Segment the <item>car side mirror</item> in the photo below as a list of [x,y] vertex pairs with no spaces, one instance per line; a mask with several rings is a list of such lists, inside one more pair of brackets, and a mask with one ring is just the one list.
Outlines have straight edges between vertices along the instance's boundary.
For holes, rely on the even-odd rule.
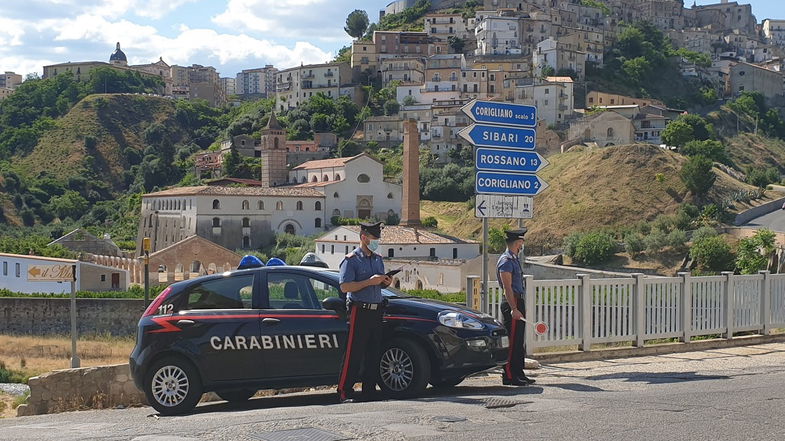
[[322,303],[323,308],[327,310],[332,310],[336,312],[342,319],[346,318],[347,314],[345,301],[340,298],[336,297],[328,297],[323,300]]

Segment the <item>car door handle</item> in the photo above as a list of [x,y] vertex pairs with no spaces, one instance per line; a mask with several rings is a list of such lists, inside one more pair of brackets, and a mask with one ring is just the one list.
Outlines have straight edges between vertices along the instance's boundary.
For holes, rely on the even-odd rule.
[[186,319],[181,319],[176,322],[177,325],[183,327],[188,327],[193,326],[197,323],[195,321]]
[[279,324],[280,322],[280,320],[275,318],[265,318],[262,320],[262,324],[270,326]]

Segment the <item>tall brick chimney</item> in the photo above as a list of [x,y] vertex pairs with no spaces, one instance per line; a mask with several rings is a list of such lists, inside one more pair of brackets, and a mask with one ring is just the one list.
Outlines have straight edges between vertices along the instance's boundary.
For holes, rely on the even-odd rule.
[[401,225],[408,226],[420,226],[420,203],[419,190],[420,186],[419,165],[419,151],[420,137],[417,122],[411,118],[404,122],[403,183]]

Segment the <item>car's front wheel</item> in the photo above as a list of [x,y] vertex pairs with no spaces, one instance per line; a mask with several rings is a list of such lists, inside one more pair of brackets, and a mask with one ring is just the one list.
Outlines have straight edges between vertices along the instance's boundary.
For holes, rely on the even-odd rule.
[[190,411],[195,407],[202,395],[202,386],[198,373],[193,365],[188,361],[180,357],[165,357],[152,364],[146,376],[144,391],[150,405],[161,414],[166,415],[180,414]]
[[411,396],[422,392],[428,384],[430,373],[430,361],[426,352],[421,346],[411,340],[399,338],[393,340],[389,346],[383,351],[380,361],[379,369],[380,375],[380,386],[385,393],[395,398]]

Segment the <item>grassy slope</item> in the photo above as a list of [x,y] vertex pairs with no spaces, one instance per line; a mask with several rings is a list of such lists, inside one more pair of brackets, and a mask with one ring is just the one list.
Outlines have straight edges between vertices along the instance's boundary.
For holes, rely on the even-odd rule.
[[[574,151],[549,157],[550,165],[539,174],[551,185],[545,192],[535,198],[535,219],[525,222],[531,233],[528,246],[558,246],[563,238],[572,232],[628,225],[644,220],[651,220],[661,213],[673,214],[680,203],[692,200],[680,179],[679,171],[686,158],[651,145],[633,145]],[[436,216],[441,230],[460,237],[478,237],[481,231],[481,222],[473,217],[473,210],[467,203],[437,203],[423,200],[421,216]],[[716,198],[733,191],[753,189],[716,169],[718,180],[709,196]],[[502,226],[506,220],[491,220],[491,226]],[[664,182],[657,182],[657,173],[663,173]]]
[[57,120],[57,127],[44,134],[35,149],[28,156],[14,160],[26,173],[32,176],[45,172],[65,181],[69,176],[82,174],[84,170],[84,159],[87,154],[84,141],[86,136],[93,136],[97,141],[95,164],[99,175],[116,190],[122,190],[122,172],[129,167],[121,152],[127,148],[143,152],[145,148],[143,136],[144,129],[155,121],[170,127],[177,127],[174,117],[175,109],[172,100],[155,97],[131,95],[90,95],[73,107],[68,114]]
[[738,136],[733,137],[726,140],[730,157],[737,168],[744,170],[748,165],[759,169],[771,167],[776,167],[781,173],[785,172],[785,141],[766,137],[749,133],[743,133]]

